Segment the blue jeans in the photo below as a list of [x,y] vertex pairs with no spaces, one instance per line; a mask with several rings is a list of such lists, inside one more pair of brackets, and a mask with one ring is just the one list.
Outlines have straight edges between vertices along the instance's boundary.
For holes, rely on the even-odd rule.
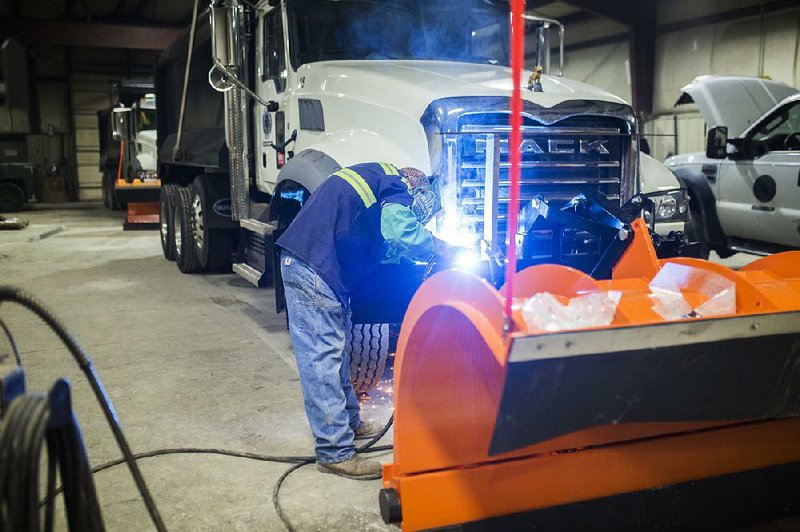
[[281,272],[283,279],[289,322],[289,330],[298,368],[306,412],[316,443],[316,455],[319,463],[334,463],[350,459],[355,451],[353,442],[355,429],[361,424],[359,404],[350,380],[349,359],[345,353],[345,328],[349,321],[348,308],[342,304],[324,280],[307,264],[285,250],[281,256]]

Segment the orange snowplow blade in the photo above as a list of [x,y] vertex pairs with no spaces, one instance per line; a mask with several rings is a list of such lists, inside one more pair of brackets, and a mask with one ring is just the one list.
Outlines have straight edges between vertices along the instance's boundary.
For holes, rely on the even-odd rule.
[[[634,240],[616,266],[611,280],[596,280],[576,270],[556,265],[533,266],[516,274],[513,286],[514,305],[512,330],[505,335],[502,294],[479,277],[450,269],[426,280],[413,299],[403,323],[395,361],[394,462],[384,467],[382,508],[408,531],[483,521],[492,518],[800,462],[800,251],[763,258],[738,271],[697,259],[657,259],[643,221],[633,223]],[[650,282],[670,264],[690,267],[696,273],[710,272],[735,284],[735,311],[725,316],[666,319],[655,310]],[[552,333],[529,328],[522,316],[521,304],[536,293],[547,292],[563,298],[610,290],[622,293],[611,325]],[[693,277],[679,287],[690,305],[703,299],[702,288]]]

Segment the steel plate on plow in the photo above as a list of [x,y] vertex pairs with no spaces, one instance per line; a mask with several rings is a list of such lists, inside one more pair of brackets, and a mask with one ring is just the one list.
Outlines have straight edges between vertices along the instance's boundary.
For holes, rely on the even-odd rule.
[[590,427],[628,423],[756,420],[800,415],[800,312],[767,314],[549,334],[516,338],[510,352],[508,369],[489,453],[494,455],[518,449]]

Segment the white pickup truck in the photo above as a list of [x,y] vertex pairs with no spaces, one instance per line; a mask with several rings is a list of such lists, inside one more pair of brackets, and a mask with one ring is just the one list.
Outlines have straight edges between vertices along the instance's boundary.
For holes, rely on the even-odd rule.
[[785,84],[760,78],[732,76],[701,76],[685,87],[676,105],[696,103],[709,129],[706,153],[692,153],[673,156],[665,162],[689,190],[692,219],[688,237],[698,242],[698,255],[704,258],[713,250],[723,257],[742,251],[761,255],[777,251],[800,248],[800,95],[796,89]]

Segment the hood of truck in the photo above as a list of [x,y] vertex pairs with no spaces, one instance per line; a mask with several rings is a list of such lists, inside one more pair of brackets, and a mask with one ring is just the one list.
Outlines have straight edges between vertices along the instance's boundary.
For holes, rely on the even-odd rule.
[[[305,81],[300,93],[323,93],[340,98],[356,98],[366,103],[394,108],[410,115],[417,121],[431,101],[442,98],[465,96],[510,96],[512,88],[510,68],[492,65],[437,61],[398,61],[371,60],[367,61],[341,61],[313,63],[302,66],[297,76]],[[549,108],[566,101],[575,100],[591,100],[625,104],[624,100],[588,84],[563,78],[543,76],[542,81],[543,92],[536,93],[523,88],[522,97],[540,106]],[[529,73],[525,73],[522,84],[526,84]]]
[[710,126],[727,126],[729,137],[738,137],[769,110],[784,99],[798,92],[795,88],[780,82],[753,77],[735,76],[700,76],[687,86],[683,87],[681,97],[676,101],[676,106],[692,103],[696,103],[705,122]]

